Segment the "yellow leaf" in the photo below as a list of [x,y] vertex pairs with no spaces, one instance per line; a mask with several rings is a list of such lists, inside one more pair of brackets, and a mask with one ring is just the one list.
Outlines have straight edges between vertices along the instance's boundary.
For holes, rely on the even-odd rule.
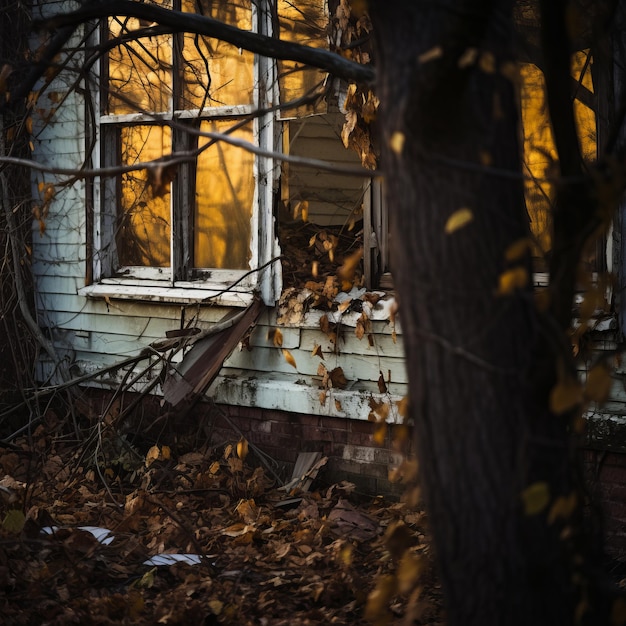
[[559,381],[551,391],[549,399],[549,408],[554,414],[559,415],[576,408],[583,402],[583,394],[581,386],[576,380],[570,379],[564,379]]
[[502,273],[499,278],[499,283],[497,293],[499,295],[509,295],[518,289],[522,289],[528,284],[529,276],[527,269],[523,267],[514,267]]
[[390,615],[388,606],[391,599],[395,594],[397,589],[397,583],[395,577],[390,574],[385,575],[381,575],[378,579],[375,587],[368,596],[364,614],[366,619],[377,624],[387,623],[390,619]]
[[551,524],[560,519],[566,520],[570,518],[576,509],[578,502],[577,493],[573,492],[567,496],[559,496],[554,502],[550,510],[548,517],[548,523]]
[[410,552],[406,552],[399,563],[397,572],[398,586],[398,592],[402,594],[409,593],[417,584],[424,568],[423,560]]
[[342,412],[343,411],[341,403],[338,399],[335,399],[335,408],[338,412]]
[[548,504],[550,499],[550,492],[549,485],[545,482],[536,482],[524,489],[521,495],[525,514],[528,516],[536,515],[544,510]]
[[270,329],[267,334],[268,340],[271,340],[276,347],[282,347],[283,343],[283,336],[281,330],[277,328],[273,329]]
[[418,57],[418,61],[423,64],[434,60],[443,57],[443,50],[441,46],[436,46],[421,54]]
[[244,460],[248,454],[249,450],[249,445],[246,439],[243,438],[238,441],[236,449],[237,455],[240,459]]
[[530,250],[532,243],[529,238],[521,238],[516,241],[507,248],[505,252],[505,259],[510,262],[519,260],[526,255],[526,253]]
[[297,369],[296,361],[295,360],[293,356],[290,352],[290,351],[286,349],[282,349],[282,352],[285,359],[287,363],[296,369]]
[[484,51],[480,56],[478,65],[483,72],[488,73],[494,73],[496,68],[496,63],[495,56],[490,52]]
[[446,234],[450,234],[470,223],[473,219],[473,214],[471,210],[467,208],[463,208],[456,211],[450,216],[446,222],[444,230]]
[[318,276],[319,270],[319,262],[317,261],[313,261],[312,264],[311,270],[312,276],[316,278]]
[[467,48],[460,57],[458,61],[458,66],[462,69],[470,66],[474,64],[478,56],[478,50],[475,48]]
[[29,116],[25,121],[25,128],[27,132],[27,133],[32,135],[33,131],[33,122],[32,117]]
[[153,587],[154,583],[154,574],[157,568],[155,567],[145,573],[135,584],[137,588],[144,589],[149,589]]
[[387,433],[387,424],[384,422],[377,424],[376,429],[373,435],[373,439],[376,444],[381,446],[385,444],[386,437]]
[[301,209],[301,217],[302,221],[307,222],[308,220],[309,205],[308,201],[305,200],[301,202],[300,211]]
[[164,445],[161,449],[161,455],[163,460],[167,460],[171,458],[171,450],[169,446]]
[[146,467],[149,467],[152,463],[158,459],[160,454],[159,447],[155,445],[151,447],[148,451],[146,455],[145,462]]
[[609,370],[607,366],[601,363],[593,367],[588,374],[585,389],[585,395],[588,399],[596,402],[602,404],[608,399],[612,386],[612,378]]
[[405,135],[401,132],[397,131],[392,134],[389,144],[390,147],[393,152],[399,155],[402,153],[405,141]]
[[14,534],[17,534],[21,532],[24,526],[25,522],[25,517],[24,513],[20,510],[16,509],[10,509],[6,514],[2,524],[2,527],[7,531]]
[[408,396],[404,396],[402,399],[397,402],[397,407],[398,413],[401,417],[405,418],[408,417]]
[[316,343],[312,352],[312,356],[316,356],[324,360],[324,358],[321,346],[317,344]]

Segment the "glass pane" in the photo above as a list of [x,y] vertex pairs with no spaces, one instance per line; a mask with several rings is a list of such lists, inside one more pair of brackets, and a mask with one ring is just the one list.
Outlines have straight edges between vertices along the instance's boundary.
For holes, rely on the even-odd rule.
[[[140,170],[121,175],[121,184],[119,226],[116,239],[119,263],[123,266],[141,266],[168,267],[170,263],[170,184],[166,183],[159,189],[154,189],[147,171]],[[171,135],[169,127],[151,126],[134,126],[121,129],[121,165],[130,165],[140,162],[150,161],[171,153]]]
[[[172,59],[171,35],[163,35],[125,41],[109,52],[109,90],[107,98],[107,113],[113,115],[146,111],[153,112],[165,112],[171,107],[172,97],[171,77]],[[126,17],[111,17],[109,21],[109,38],[119,37],[124,38],[141,28],[150,26],[142,20]]]
[[[196,203],[194,219],[194,266],[200,268],[248,269],[250,258],[251,222],[255,183],[254,176],[254,154],[222,142],[217,142],[202,152],[198,159],[196,190]],[[233,123],[223,121],[202,122],[201,131],[225,132]],[[250,125],[234,132],[230,136],[252,141],[252,129]],[[199,146],[207,145],[209,139],[200,138]]]
[[[326,0],[300,0],[296,3],[292,0],[277,0],[280,29],[280,39],[319,48],[328,48],[328,16],[326,12]],[[300,63],[281,60],[278,63],[279,75],[280,97],[281,103],[285,104],[319,90],[326,77],[326,72],[315,68],[305,67]],[[325,102],[312,102],[293,109],[288,109],[282,112],[284,117],[293,117],[299,115],[321,112],[326,112]]]
[[[183,47],[182,71],[183,81],[180,109],[202,109],[206,107],[242,104],[251,104],[253,100],[253,54],[221,41],[191,34],[185,32]],[[210,0],[183,0],[183,10],[211,17],[244,30],[252,30],[252,13],[250,0],[240,0],[229,2]]]

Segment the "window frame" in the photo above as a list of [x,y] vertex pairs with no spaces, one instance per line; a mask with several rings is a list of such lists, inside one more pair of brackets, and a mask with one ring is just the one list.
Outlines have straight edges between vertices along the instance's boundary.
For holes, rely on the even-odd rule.
[[[268,156],[256,154],[253,163],[254,189],[251,212],[249,269],[191,268],[184,265],[192,247],[192,211],[184,218],[182,209],[192,185],[188,182],[194,163],[180,165],[176,181],[170,187],[170,267],[117,266],[116,235],[120,176],[100,177],[95,180],[87,204],[93,214],[87,218],[92,235],[88,248],[91,256],[91,283],[78,292],[92,297],[112,297],[175,303],[211,301],[234,306],[246,306],[251,300],[254,292],[259,292],[266,304],[273,304],[280,294],[281,281],[280,262],[270,263],[279,256],[277,240],[274,235],[273,200],[274,190],[280,171],[280,163]],[[119,134],[121,129],[136,125],[171,126],[172,140],[172,154],[180,145],[183,136],[191,137],[181,130],[181,125],[199,126],[203,121],[237,121],[251,116],[253,140],[261,152],[274,153],[277,147],[279,126],[275,112],[255,114],[261,107],[266,110],[278,101],[277,70],[275,60],[255,54],[253,58],[253,88],[252,103],[184,110],[173,110],[156,113],[145,112],[111,115],[103,113],[103,102],[106,97],[107,59],[103,58],[95,68],[91,95],[95,110],[95,146],[91,158],[94,168],[111,167],[111,155],[119,153]],[[271,31],[272,18],[268,0],[251,0],[252,31],[268,35]],[[107,21],[95,33],[95,45],[106,36],[108,25]],[[192,276],[197,269],[199,276]]]

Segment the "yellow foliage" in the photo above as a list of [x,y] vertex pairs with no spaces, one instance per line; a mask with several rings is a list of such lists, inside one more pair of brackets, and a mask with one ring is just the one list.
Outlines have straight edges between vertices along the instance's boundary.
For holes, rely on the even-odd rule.
[[570,518],[576,509],[578,502],[577,493],[573,492],[566,496],[559,496],[554,502],[550,510],[548,517],[548,523],[551,524],[560,519],[566,520]]
[[499,295],[509,295],[518,289],[522,289],[528,284],[529,276],[527,269],[523,267],[515,267],[505,271],[500,275],[497,293]]
[[282,349],[282,352],[285,359],[287,363],[296,369],[297,369],[297,367],[295,359],[289,350],[285,349]]
[[473,219],[473,214],[471,210],[467,208],[461,208],[453,213],[446,222],[444,229],[445,233],[449,235],[454,232],[470,223]]
[[244,437],[238,441],[236,449],[237,455],[241,460],[245,460],[245,459],[248,454],[249,450],[249,446],[248,442]]
[[550,492],[549,485],[545,482],[537,482],[532,484],[522,491],[521,496],[524,508],[524,513],[528,516],[535,515],[543,511],[547,506],[550,500]]
[[402,153],[405,141],[405,135],[401,132],[397,131],[393,133],[393,134],[390,140],[390,147],[392,151],[399,155]]

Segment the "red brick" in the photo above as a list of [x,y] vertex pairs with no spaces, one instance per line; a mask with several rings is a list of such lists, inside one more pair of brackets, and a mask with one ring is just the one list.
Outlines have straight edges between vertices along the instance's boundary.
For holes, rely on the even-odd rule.
[[279,422],[291,422],[295,417],[291,414],[286,412],[273,409],[262,409],[262,416],[264,420]]
[[289,423],[277,422],[271,421],[271,431],[272,433],[289,435],[298,439],[302,439],[302,426],[298,423]]
[[361,420],[350,420],[349,423],[350,431],[353,433],[360,433],[373,435],[375,428],[375,424],[372,422]]

